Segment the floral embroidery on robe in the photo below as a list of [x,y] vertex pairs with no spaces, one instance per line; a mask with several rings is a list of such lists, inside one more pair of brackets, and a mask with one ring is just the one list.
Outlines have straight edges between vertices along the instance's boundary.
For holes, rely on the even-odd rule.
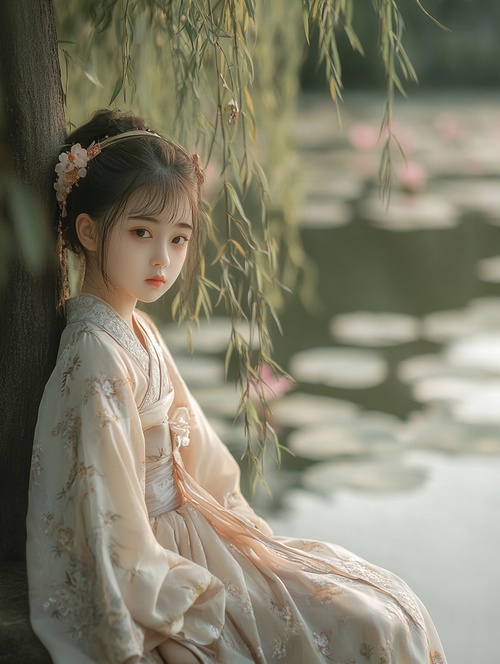
[[58,362],[47,385],[40,408],[32,456],[27,551],[32,625],[57,664],[161,663],[156,647],[169,637],[180,641],[204,663],[237,664],[268,663],[280,660],[291,664],[320,663],[446,664],[439,639],[424,607],[399,578],[332,544],[273,536],[269,526],[256,515],[240,492],[238,466],[216,434],[184,384],[167,349],[147,315],[136,312],[135,321],[142,331],[144,347],[131,329],[106,303],[86,294],[68,301],[68,324],[62,336]]

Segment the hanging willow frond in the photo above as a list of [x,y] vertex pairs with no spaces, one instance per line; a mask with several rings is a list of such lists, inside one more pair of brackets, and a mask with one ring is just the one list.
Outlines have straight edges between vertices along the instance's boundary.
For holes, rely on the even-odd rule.
[[406,96],[401,76],[407,81],[418,81],[416,73],[402,44],[402,37],[404,30],[404,22],[395,0],[372,0],[373,5],[379,17],[380,27],[379,49],[386,76],[386,99],[380,135],[385,136],[379,173],[382,197],[388,200],[392,178],[392,167],[391,152],[392,144],[395,143],[400,147],[393,132],[394,102],[395,90]]
[[352,22],[353,12],[353,0],[338,0],[334,3],[330,0],[302,0],[303,12],[303,20],[306,36],[309,42],[309,33],[314,29],[318,31],[318,50],[319,62],[324,64],[332,100],[336,103],[342,98],[342,68],[337,43],[337,32],[340,26],[347,36],[354,51],[363,54],[363,48],[353,28]]
[[[85,62],[82,72],[94,72],[103,87],[84,88],[74,72],[65,82],[68,116],[77,124],[102,104],[104,91],[108,96],[104,103],[122,102],[175,134],[176,139],[199,153],[205,165],[214,164],[219,172],[219,186],[207,205],[216,225],[212,263],[219,268],[215,277],[207,254],[194,299],[194,312],[183,308],[178,297],[174,302],[174,314],[187,318],[212,312],[211,290],[217,293],[216,307],[224,305],[233,325],[226,357],[226,368],[235,367],[241,393],[240,409],[247,435],[247,453],[260,476],[269,443],[278,459],[281,449],[269,421],[269,410],[260,373],[265,364],[280,372],[272,357],[272,332],[279,324],[275,304],[280,302],[280,288],[294,285],[299,264],[307,262],[299,242],[294,209],[296,187],[291,184],[295,174],[288,132],[298,92],[298,75],[303,44],[315,30],[318,37],[318,58],[324,65],[332,99],[337,103],[342,97],[342,68],[337,45],[337,32],[343,31],[355,51],[364,52],[353,27],[355,0],[202,0],[88,0],[75,9],[62,0],[55,0],[60,37],[77,42],[71,58],[65,45],[66,73],[72,61]],[[402,45],[403,21],[395,0],[372,0],[379,27],[380,55],[387,77],[387,96],[382,129],[386,137],[381,164],[382,191],[387,192],[390,183],[393,106],[395,90],[404,91],[401,79],[416,80],[416,75]],[[250,399],[251,390],[259,396],[259,409]],[[248,333],[240,331],[244,322]]]

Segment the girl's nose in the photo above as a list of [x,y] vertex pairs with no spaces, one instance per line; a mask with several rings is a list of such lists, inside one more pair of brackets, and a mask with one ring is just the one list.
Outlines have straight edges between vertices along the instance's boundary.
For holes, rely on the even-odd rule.
[[170,264],[170,260],[167,248],[166,247],[156,252],[152,262],[153,267],[166,268]]

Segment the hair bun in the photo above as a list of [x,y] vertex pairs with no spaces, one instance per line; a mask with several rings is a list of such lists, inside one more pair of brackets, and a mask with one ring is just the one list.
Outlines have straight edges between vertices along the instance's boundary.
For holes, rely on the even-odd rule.
[[99,143],[105,138],[115,136],[133,130],[142,130],[149,131],[149,127],[146,124],[143,119],[129,112],[125,112],[117,109],[102,109],[95,112],[89,121],[70,134],[67,140],[70,144],[80,143],[83,147],[87,147],[93,142]]

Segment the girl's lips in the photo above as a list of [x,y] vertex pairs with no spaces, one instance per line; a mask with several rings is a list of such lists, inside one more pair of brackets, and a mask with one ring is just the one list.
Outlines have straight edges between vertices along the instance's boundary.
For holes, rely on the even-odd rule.
[[163,277],[154,277],[156,278],[147,279],[146,282],[151,285],[157,287],[162,287],[165,282],[165,278]]

